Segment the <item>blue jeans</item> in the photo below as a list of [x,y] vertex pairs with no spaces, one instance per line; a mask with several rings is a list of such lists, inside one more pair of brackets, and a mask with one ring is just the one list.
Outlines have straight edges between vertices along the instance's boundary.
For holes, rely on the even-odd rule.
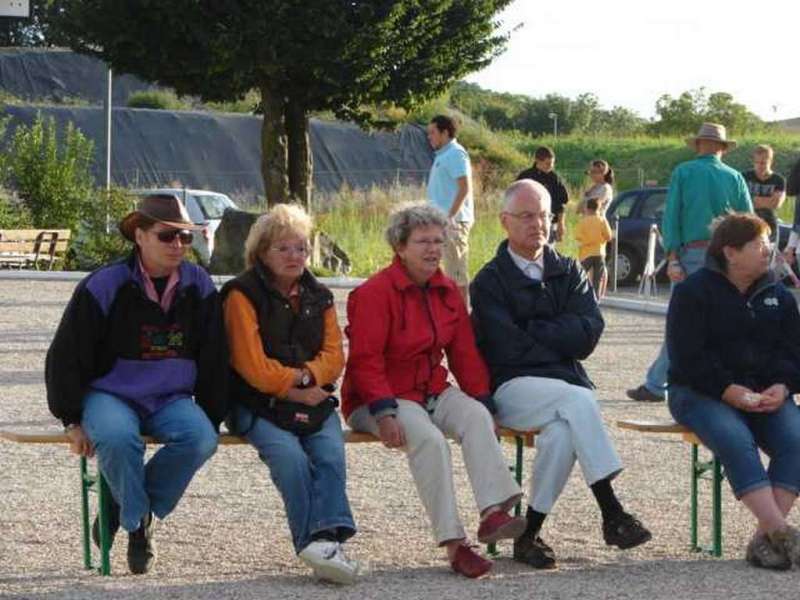
[[[646,377],[645,386],[651,393],[661,396],[665,393],[667,386],[667,379],[669,364],[666,342],[663,342],[657,357],[648,370]],[[683,248],[679,254],[679,260],[687,276],[691,275],[702,268],[705,262],[706,252],[706,248]],[[670,288],[674,288],[674,283]]]
[[[153,414],[143,418],[128,404],[115,396],[102,392],[90,391],[84,399],[81,425],[94,446],[99,466],[120,509],[120,524],[128,531],[135,531],[146,514],[151,511],[161,519],[165,518],[176,506],[196,471],[213,455],[217,447],[218,436],[203,410],[189,397],[180,398],[169,403]],[[152,435],[164,444],[145,465],[144,460],[145,445],[140,435]]]
[[[752,413],[739,410],[718,399],[701,394],[685,386],[672,385],[667,403],[674,419],[692,430],[698,437],[722,462],[729,482],[737,498],[741,498],[744,494],[767,486],[780,487],[797,494],[800,489],[800,411],[790,397],[777,411],[770,413]],[[765,470],[759,457],[759,447],[770,457],[769,469]]]
[[282,496],[295,550],[297,554],[310,543],[315,534],[327,531],[334,532],[339,541],[344,541],[356,533],[355,527],[346,492],[346,466],[343,435],[338,413],[332,413],[317,433],[301,436],[280,428],[241,405],[236,405],[233,410],[234,429],[244,435],[257,450],[261,459],[269,469],[271,478]]

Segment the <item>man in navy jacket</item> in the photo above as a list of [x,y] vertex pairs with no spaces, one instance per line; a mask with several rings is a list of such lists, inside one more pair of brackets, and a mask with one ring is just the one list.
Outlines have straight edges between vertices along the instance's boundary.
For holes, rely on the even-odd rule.
[[592,354],[605,324],[586,276],[575,260],[561,256],[547,244],[551,221],[549,192],[538,182],[522,179],[507,189],[500,219],[508,239],[500,244],[495,257],[480,270],[470,289],[477,343],[490,369],[499,424],[519,430],[539,429],[525,534],[514,543],[514,559],[538,568],[555,567],[554,551],[538,536],[544,521],[565,485],[576,459],[601,508],[605,543],[626,549],[648,541],[652,534],[619,504],[610,482],[623,468],[603,424],[593,386],[579,361]]

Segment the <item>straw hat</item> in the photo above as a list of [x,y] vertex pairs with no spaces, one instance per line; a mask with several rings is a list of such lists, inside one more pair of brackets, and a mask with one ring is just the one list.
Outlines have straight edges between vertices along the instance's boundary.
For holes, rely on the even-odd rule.
[[119,230],[126,239],[135,242],[135,230],[140,224],[143,218],[158,222],[177,229],[188,230],[201,230],[202,226],[193,224],[183,204],[176,196],[165,194],[157,194],[144,197],[139,203],[135,210],[124,217],[119,224]]
[[727,150],[731,150],[737,146],[736,140],[728,140],[726,134],[726,129],[724,125],[706,122],[702,124],[697,135],[686,139],[687,145],[694,150],[696,150],[696,142],[701,139],[716,141],[724,145]]

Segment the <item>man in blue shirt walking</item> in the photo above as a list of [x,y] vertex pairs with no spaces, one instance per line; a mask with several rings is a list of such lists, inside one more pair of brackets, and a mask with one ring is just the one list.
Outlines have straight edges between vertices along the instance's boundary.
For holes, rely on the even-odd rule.
[[454,280],[466,303],[468,299],[468,288],[469,282],[467,264],[469,233],[474,221],[471,175],[471,166],[468,153],[456,140],[457,125],[451,117],[439,115],[433,117],[427,128],[428,140],[435,153],[434,160],[427,183],[427,195],[430,203],[438,208],[447,215],[449,223],[446,243],[443,255],[443,268],[448,277]]

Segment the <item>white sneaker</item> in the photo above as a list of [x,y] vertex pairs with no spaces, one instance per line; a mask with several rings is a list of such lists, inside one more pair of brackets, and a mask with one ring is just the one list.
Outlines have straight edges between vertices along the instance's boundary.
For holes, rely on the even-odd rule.
[[299,553],[299,558],[313,569],[315,576],[323,580],[341,584],[352,584],[360,574],[360,564],[356,561],[347,558],[340,543],[332,541],[319,540],[312,542]]

